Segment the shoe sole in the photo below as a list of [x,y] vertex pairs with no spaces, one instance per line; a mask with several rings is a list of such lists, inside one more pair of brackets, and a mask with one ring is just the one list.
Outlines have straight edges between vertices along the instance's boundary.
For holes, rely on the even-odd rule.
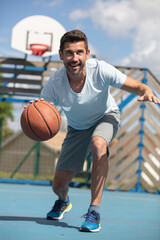
[[89,228],[85,227],[84,228],[80,228],[79,231],[84,232],[99,232],[101,229],[101,227],[97,228],[98,229],[90,230]]
[[53,218],[49,216],[47,216],[47,219],[50,220],[59,220],[63,219],[63,217],[64,213],[65,213],[69,212],[72,208],[72,204],[70,202],[70,207],[64,210],[62,214],[58,217],[53,217]]
[[79,231],[84,232],[99,232],[101,228],[95,229],[96,230],[91,230],[85,227],[85,228],[80,229]]

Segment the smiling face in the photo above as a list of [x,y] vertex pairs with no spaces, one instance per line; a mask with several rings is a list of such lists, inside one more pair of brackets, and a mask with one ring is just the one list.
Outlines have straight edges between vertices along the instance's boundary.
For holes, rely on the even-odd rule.
[[67,42],[65,43],[63,52],[59,51],[60,58],[63,62],[67,72],[69,78],[70,77],[77,76],[82,77],[86,72],[85,73],[86,69],[85,64],[87,59],[88,61],[90,51],[88,50],[86,50],[84,41],[80,41],[76,42]]

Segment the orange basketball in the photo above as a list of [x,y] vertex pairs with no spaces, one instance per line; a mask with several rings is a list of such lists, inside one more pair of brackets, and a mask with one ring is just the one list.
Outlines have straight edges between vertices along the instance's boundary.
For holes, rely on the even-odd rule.
[[61,124],[61,117],[59,112],[55,106],[51,103],[44,101],[40,100],[42,101],[36,101],[32,103],[31,103],[23,110],[20,121],[23,132],[30,138],[33,140],[40,141],[44,141],[50,139],[56,135],[60,128]]

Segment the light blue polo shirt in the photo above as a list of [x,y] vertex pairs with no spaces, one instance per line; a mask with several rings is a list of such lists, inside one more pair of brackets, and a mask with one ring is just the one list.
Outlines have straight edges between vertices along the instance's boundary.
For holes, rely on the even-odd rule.
[[41,98],[44,98],[46,101],[56,103],[61,106],[67,118],[68,125],[75,129],[81,130],[90,128],[100,119],[107,113],[113,110],[118,110],[118,107],[114,99],[110,93],[110,86],[121,88],[127,76],[121,72],[111,65],[103,61],[99,61],[96,59],[89,59],[86,63],[86,80],[82,90],[80,93],[75,93],[71,88],[67,76],[65,66],[55,72],[55,74],[51,76],[47,83],[45,85],[41,93]]

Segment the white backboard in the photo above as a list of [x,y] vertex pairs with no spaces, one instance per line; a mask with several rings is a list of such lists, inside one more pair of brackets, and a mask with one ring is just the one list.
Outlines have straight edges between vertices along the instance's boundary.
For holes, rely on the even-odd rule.
[[45,52],[43,55],[43,57],[51,56],[57,54],[58,54],[59,47],[60,43],[60,40],[62,36],[66,31],[62,25],[54,19],[46,16],[39,15],[35,15],[23,19],[15,25],[12,31],[11,43],[11,47],[15,49],[23,52],[27,54],[32,54],[32,52],[30,49],[30,45],[33,44],[44,44],[50,46],[50,50]]

